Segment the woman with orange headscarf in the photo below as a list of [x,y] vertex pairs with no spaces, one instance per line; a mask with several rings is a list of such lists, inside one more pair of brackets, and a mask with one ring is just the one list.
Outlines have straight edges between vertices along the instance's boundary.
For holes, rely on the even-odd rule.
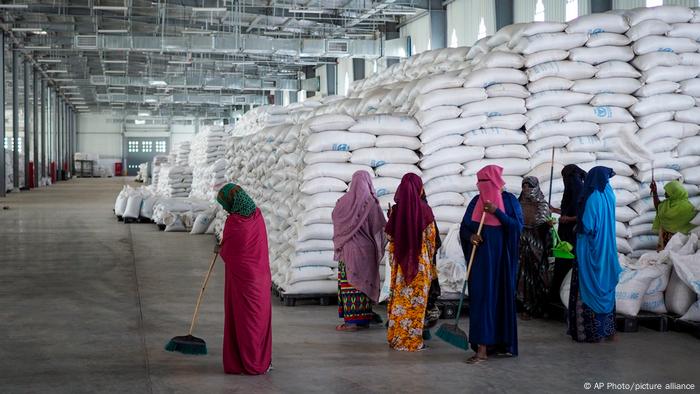
[[[518,269],[519,243],[524,221],[520,205],[517,198],[512,194],[504,191],[505,182],[502,177],[503,168],[490,164],[477,173],[479,195],[473,198],[466,211],[460,230],[460,237],[465,256],[470,256],[472,247],[478,247],[468,283],[470,304],[469,339],[472,349],[477,353],[466,361],[472,365],[487,360],[489,352],[507,356],[514,356],[518,354],[516,315],[516,280]],[[481,235],[476,234],[484,212],[484,224]]]
[[387,339],[391,348],[404,351],[416,351],[424,349],[423,334],[427,304],[432,280],[438,276],[432,263],[438,234],[431,208],[421,196],[423,191],[423,183],[417,175],[408,172],[402,179],[394,198],[396,204],[390,211],[386,231],[389,242],[389,255],[391,267],[390,295],[387,307],[389,317]]

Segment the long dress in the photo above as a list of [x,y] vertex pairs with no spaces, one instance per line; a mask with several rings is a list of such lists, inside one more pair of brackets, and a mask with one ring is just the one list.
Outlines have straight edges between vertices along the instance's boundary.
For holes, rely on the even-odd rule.
[[[478,345],[486,345],[489,351],[518,354],[516,311],[516,278],[518,270],[518,246],[523,223],[522,213],[517,198],[510,193],[504,192],[503,197],[505,212],[498,210],[494,213],[500,222],[501,226],[484,225],[481,234],[483,243],[478,246],[468,283],[470,315],[469,324],[469,340],[472,348],[476,351]],[[479,223],[470,219],[480,196],[476,196],[469,204],[460,229],[460,236],[465,257],[470,256],[472,245],[470,239],[478,230]]]
[[[615,320],[614,293],[616,280],[620,270],[615,242],[615,226],[614,211],[615,197],[609,184],[604,193],[596,192],[587,199],[585,212],[580,219],[580,224],[584,229],[578,232],[576,250],[577,260],[572,270],[568,314],[568,334],[572,336],[573,340],[580,342],[598,342],[616,333]],[[588,286],[602,295],[613,296],[612,304],[608,309],[596,312],[592,306],[584,302],[582,295],[583,280],[597,282]],[[584,268],[588,274],[593,273],[592,279],[583,278],[581,273]],[[612,284],[598,278],[615,278]],[[612,213],[598,207],[610,207],[606,210]]]
[[525,311],[530,315],[534,317],[542,316],[546,311],[551,274],[549,260],[549,254],[552,244],[549,225],[545,224],[524,227],[520,245],[520,268],[518,282],[518,295]]
[[230,214],[226,220],[221,247],[221,254],[226,266],[225,291],[225,314],[223,348],[223,362],[225,372],[229,374],[247,374],[251,375],[264,374],[271,366],[272,340],[271,309],[271,276],[269,266],[268,243],[263,215],[257,208],[254,214],[247,218],[236,214]]
[[338,262],[338,313],[340,318],[344,319],[345,324],[353,324],[362,326],[366,326],[371,322],[373,317],[372,308],[372,302],[370,298],[352,285],[348,280],[347,276],[345,263],[342,260]]
[[419,265],[418,272],[411,283],[406,283],[402,274],[400,265],[395,258],[395,243],[389,239],[389,247],[391,270],[391,291],[387,307],[389,317],[387,339],[391,348],[404,351],[417,351],[423,347],[423,333],[426,309],[432,280],[437,277],[432,261],[435,249],[437,233],[435,224],[431,223],[423,232],[421,252],[418,259]]

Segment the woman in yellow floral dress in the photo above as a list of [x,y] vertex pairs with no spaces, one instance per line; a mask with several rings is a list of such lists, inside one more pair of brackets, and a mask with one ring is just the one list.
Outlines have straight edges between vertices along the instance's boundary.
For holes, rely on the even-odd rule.
[[387,339],[391,348],[404,351],[417,351],[423,349],[423,331],[425,314],[431,282],[437,275],[432,263],[436,242],[437,233],[432,211],[428,205],[421,197],[423,186],[421,179],[417,175],[409,173],[404,176],[394,198],[396,204],[390,211],[386,231],[389,241],[389,252],[391,268],[391,285],[387,311],[389,317]]

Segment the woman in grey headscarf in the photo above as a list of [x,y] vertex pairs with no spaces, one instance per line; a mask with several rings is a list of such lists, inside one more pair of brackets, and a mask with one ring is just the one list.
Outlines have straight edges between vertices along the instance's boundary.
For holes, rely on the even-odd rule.
[[518,277],[518,299],[522,305],[523,311],[520,318],[527,319],[541,316],[545,313],[548,300],[548,294],[551,266],[549,262],[549,251],[552,246],[552,240],[550,229],[553,224],[550,220],[551,212],[548,204],[540,188],[538,178],[528,176],[522,180],[522,191],[519,198],[524,218],[524,228],[521,235],[520,250],[520,265]]

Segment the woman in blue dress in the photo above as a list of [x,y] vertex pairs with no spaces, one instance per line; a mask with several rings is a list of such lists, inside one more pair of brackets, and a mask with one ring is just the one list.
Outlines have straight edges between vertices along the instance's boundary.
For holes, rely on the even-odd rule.
[[615,335],[615,290],[621,270],[617,253],[615,225],[615,214],[616,198],[608,180],[616,174],[610,168],[599,166],[591,169],[585,179],[582,199],[578,214],[576,253],[577,259],[572,270],[568,315],[568,332],[572,339],[579,342],[599,342],[605,339],[613,339]]
[[[502,177],[503,168],[493,165],[482,168],[477,174],[479,194],[470,202],[462,222],[460,230],[461,242],[465,256],[470,256],[472,247],[476,246],[477,250],[468,283],[470,304],[469,342],[476,354],[468,359],[466,363],[477,364],[487,360],[489,354],[512,356],[518,355],[516,312],[516,278],[518,270],[519,241],[523,226],[523,218],[520,204],[514,195],[503,190],[505,183]],[[481,236],[476,235],[483,212],[486,212]]]

